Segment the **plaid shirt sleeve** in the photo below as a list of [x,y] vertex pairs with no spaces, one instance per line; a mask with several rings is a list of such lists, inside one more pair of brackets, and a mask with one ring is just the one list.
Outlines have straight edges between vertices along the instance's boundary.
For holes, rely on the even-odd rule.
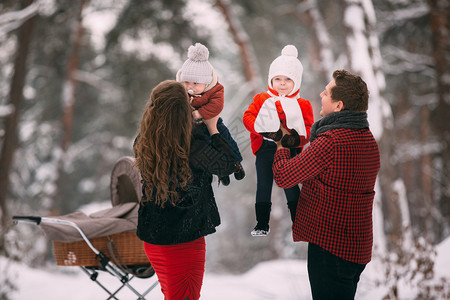
[[298,155],[290,159],[290,150],[283,148],[278,150],[275,155],[273,166],[274,180],[279,187],[284,189],[289,188],[320,175],[322,173],[332,164],[334,157],[334,146],[329,137],[327,136],[319,136],[304,150]]

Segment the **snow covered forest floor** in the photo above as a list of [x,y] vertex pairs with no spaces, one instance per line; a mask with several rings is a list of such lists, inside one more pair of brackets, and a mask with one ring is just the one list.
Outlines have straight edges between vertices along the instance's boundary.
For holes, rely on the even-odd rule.
[[[289,299],[299,300],[304,299],[311,299],[311,295],[305,260],[275,260],[260,263],[248,272],[239,275],[221,274],[215,274],[206,266],[206,272],[203,284],[201,300],[241,299],[255,300],[264,299],[282,300]],[[54,265],[50,265],[42,269],[34,269],[21,264],[8,262],[4,257],[0,257],[0,264],[8,264],[9,274],[18,289],[10,294],[12,300],[35,299],[58,300],[63,299],[68,300],[77,299],[90,300],[107,298],[108,295],[77,267],[61,267]],[[382,284],[377,284],[382,278],[384,271],[381,262],[375,259],[368,265],[361,278],[356,298],[360,300],[374,300],[381,299],[389,293],[389,286]],[[447,283],[444,287],[445,291],[439,293],[432,299],[445,299],[442,295],[450,295],[450,255],[450,238],[448,238],[436,247],[437,254],[434,263],[434,278],[428,281],[428,286],[438,285],[443,282]],[[417,299],[420,293],[419,288],[420,284],[400,279],[397,284],[399,299]],[[156,280],[156,276],[148,279],[136,279],[130,282],[139,292],[143,292]],[[118,280],[101,271],[98,280],[112,290],[119,285]],[[150,300],[162,300],[163,296],[158,285],[146,297]],[[134,299],[137,297],[127,289],[123,289],[117,295],[119,299]]]

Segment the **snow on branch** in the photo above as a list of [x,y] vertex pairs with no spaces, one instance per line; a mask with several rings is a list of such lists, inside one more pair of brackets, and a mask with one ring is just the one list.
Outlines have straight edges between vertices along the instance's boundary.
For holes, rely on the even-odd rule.
[[424,3],[414,6],[410,6],[406,8],[394,10],[386,11],[388,12],[378,11],[377,14],[378,18],[383,21],[378,23],[378,28],[381,34],[395,26],[401,26],[415,19],[421,18],[429,14],[429,7]]
[[384,72],[391,74],[401,74],[405,72],[420,72],[424,71],[429,70],[430,76],[434,76],[435,72],[433,70],[433,58],[430,56],[406,51],[397,47],[391,46],[387,46],[383,49],[385,61]]
[[403,21],[405,22],[414,19],[420,18],[428,14],[429,14],[429,9],[425,3],[421,3],[415,6],[409,5],[408,7],[401,9],[391,10],[387,12],[378,12],[378,16],[383,19],[394,21]]
[[33,3],[22,10],[9,12],[0,15],[0,38],[1,38],[8,33],[18,28],[26,21],[38,13],[39,3]]
[[111,92],[115,94],[121,94],[121,90],[118,88],[113,84],[106,81],[100,77],[92,73],[87,72],[80,70],[78,70],[74,72],[74,77],[77,81],[85,83],[99,90],[107,92]]
[[430,155],[438,153],[444,148],[444,144],[439,141],[433,141],[428,143],[416,142],[412,142],[398,145],[394,154],[390,159],[393,164],[402,163],[410,161],[416,161],[425,155]]

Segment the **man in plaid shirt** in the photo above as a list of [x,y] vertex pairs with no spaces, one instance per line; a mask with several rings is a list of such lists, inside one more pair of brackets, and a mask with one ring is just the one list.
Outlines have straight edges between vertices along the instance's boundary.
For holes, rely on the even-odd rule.
[[[369,96],[366,83],[358,76],[344,70],[336,70],[333,74],[333,79],[320,95],[322,104],[320,115],[324,118],[313,124],[311,131],[310,145],[297,156],[290,158],[290,152],[278,142],[273,168],[275,182],[283,189],[302,183],[302,187],[297,208],[295,221],[293,225],[293,241],[308,241],[308,271],[313,299],[354,299],[359,278],[367,263],[371,260],[373,239],[372,214],[375,181],[380,167],[380,158],[377,144],[369,128],[367,118],[368,100]],[[289,133],[281,126],[284,135]]]

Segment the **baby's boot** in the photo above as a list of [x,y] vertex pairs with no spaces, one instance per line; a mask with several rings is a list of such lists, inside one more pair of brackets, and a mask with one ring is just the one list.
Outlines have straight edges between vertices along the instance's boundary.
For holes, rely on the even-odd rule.
[[245,176],[245,172],[240,162],[236,162],[235,166],[234,175],[234,176],[236,180],[242,180]]
[[219,180],[224,186],[228,186],[230,183],[230,178],[227,174],[226,176],[221,176],[220,175]]

